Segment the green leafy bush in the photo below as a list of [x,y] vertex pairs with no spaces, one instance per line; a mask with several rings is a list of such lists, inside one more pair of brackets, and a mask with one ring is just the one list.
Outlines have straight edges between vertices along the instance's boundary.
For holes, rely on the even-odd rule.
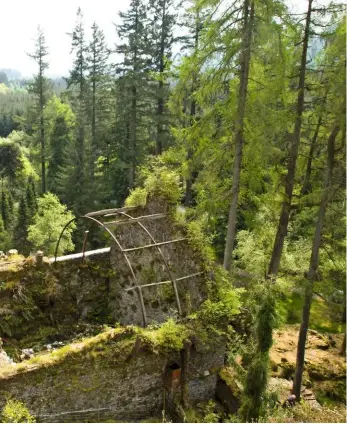
[[19,401],[13,399],[9,399],[3,409],[1,414],[1,418],[2,422],[15,423],[34,423],[36,422],[35,418],[31,415],[29,411],[23,403]]
[[141,174],[144,179],[143,187],[139,187],[132,190],[125,202],[125,206],[145,206],[148,196],[156,196],[165,198],[170,204],[176,204],[182,196],[182,189],[180,183],[180,178],[177,172],[169,169],[164,166],[154,167],[142,168]]
[[[74,218],[73,212],[68,211],[66,206],[61,204],[57,196],[52,193],[46,193],[43,197],[38,200],[38,211],[33,220],[33,224],[28,227],[28,240],[32,242],[33,246],[38,249],[42,249],[46,254],[54,254],[57,241],[62,230],[67,223]],[[60,242],[58,254],[60,254],[66,251],[71,251],[74,249],[74,245],[72,241],[72,232],[76,227],[73,222],[65,231],[63,236]]]
[[131,191],[128,197],[125,202],[125,206],[129,207],[144,206],[146,205],[147,200],[147,196],[148,194],[146,189],[144,188],[137,187]]

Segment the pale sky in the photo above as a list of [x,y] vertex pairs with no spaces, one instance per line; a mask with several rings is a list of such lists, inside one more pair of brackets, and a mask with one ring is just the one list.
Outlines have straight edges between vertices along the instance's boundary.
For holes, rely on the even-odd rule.
[[[109,47],[114,47],[117,40],[116,29],[112,22],[119,23],[118,12],[127,10],[130,0],[18,0],[2,0],[0,7],[0,68],[11,68],[20,71],[23,76],[28,77],[36,72],[36,63],[27,56],[25,52],[32,52],[34,48],[34,41],[38,25],[42,27],[50,53],[48,59],[50,65],[47,76],[66,76],[71,66],[72,57],[70,53],[71,40],[67,33],[73,30],[76,19],[77,10],[80,5],[84,15],[85,27],[89,29],[94,20],[103,29]],[[307,0],[286,0],[298,13],[307,10]],[[320,1],[324,3],[328,0]]]
[[71,66],[72,57],[69,53],[71,48],[71,40],[67,33],[73,30],[76,20],[77,9],[80,6],[84,15],[86,33],[95,20],[100,28],[104,31],[109,47],[113,47],[117,39],[116,29],[112,22],[119,23],[118,12],[128,8],[130,0],[25,0],[2,0],[0,6],[0,68],[10,68],[19,70],[23,76],[30,76],[36,72],[36,63],[25,54],[34,50],[35,38],[39,24],[43,30],[46,38],[46,43],[50,52],[48,59],[50,66],[46,74],[56,76],[66,75]]

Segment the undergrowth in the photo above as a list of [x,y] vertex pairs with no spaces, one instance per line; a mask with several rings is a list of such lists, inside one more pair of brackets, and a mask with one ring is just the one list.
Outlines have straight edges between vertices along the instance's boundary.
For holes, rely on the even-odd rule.
[[34,416],[32,416],[26,406],[21,402],[13,399],[9,399],[2,410],[1,415],[1,422],[8,423],[35,423],[36,421]]

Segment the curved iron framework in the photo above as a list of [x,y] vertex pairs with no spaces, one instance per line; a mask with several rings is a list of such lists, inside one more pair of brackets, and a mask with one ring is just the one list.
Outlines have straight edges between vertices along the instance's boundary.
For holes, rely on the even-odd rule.
[[[143,326],[146,327],[147,323],[147,319],[142,290],[145,287],[171,283],[175,294],[176,302],[179,315],[182,315],[182,311],[176,282],[197,276],[203,274],[203,272],[199,272],[176,279],[173,276],[160,246],[187,240],[184,238],[157,243],[151,232],[148,229],[141,221],[149,219],[156,219],[165,217],[167,214],[153,214],[135,218],[128,214],[127,211],[135,208],[120,208],[118,209],[112,209],[93,212],[87,214],[71,220],[65,225],[61,232],[56,245],[54,263],[56,263],[60,243],[64,233],[71,224],[79,219],[86,219],[96,224],[104,229],[111,237],[116,244],[123,255],[133,278],[134,286],[124,290],[128,291],[137,289],[140,301],[143,322]],[[132,264],[126,252],[145,249],[146,248],[156,247],[160,255],[170,279],[167,281],[163,281],[139,286]],[[132,224],[130,223],[136,223],[150,238],[153,244],[128,249],[124,249],[115,235],[106,225]],[[109,217],[115,215],[120,215],[129,219],[127,220],[113,221],[104,223],[94,217]],[[88,233],[87,231],[84,239],[82,253],[84,257]]]

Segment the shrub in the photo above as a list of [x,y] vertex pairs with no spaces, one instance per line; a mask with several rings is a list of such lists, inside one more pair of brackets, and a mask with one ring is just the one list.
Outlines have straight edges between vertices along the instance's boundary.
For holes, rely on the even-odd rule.
[[15,423],[21,423],[23,422],[28,423],[32,423],[36,422],[35,418],[31,415],[29,411],[23,403],[17,400],[9,399],[3,409],[1,414],[1,418],[2,422]]

